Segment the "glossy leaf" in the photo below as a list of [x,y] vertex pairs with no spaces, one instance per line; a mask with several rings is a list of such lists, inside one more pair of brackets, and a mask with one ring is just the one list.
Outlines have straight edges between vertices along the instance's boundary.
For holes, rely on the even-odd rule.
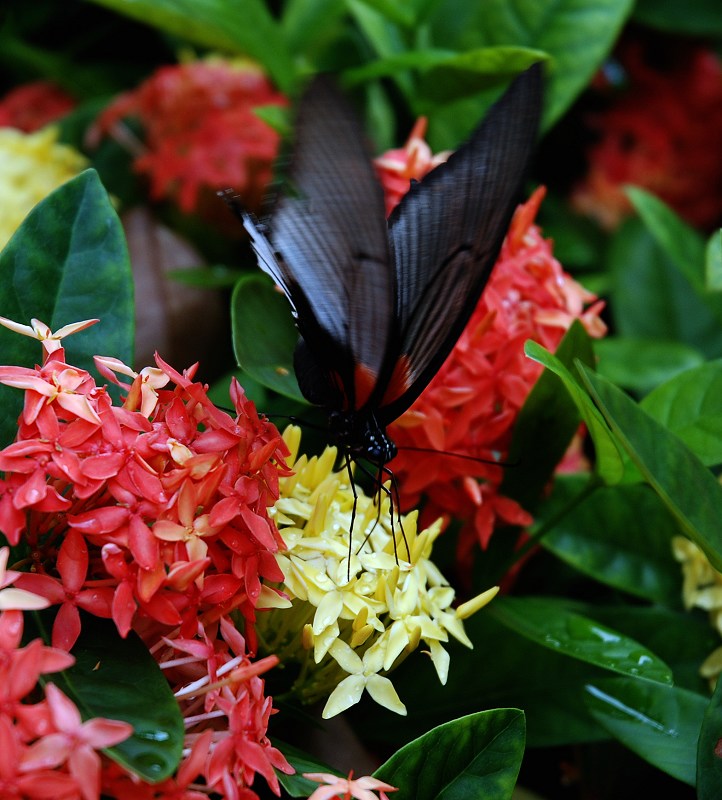
[[293,399],[306,403],[297,385],[293,364],[293,353],[298,337],[298,333],[292,321],[288,303],[284,296],[277,292],[267,277],[256,272],[240,278],[234,290],[231,303],[231,314],[234,351],[239,365],[253,378],[263,385]]
[[178,704],[163,673],[140,638],[132,631],[126,639],[121,638],[112,622],[83,614],[82,632],[72,652],[77,661],[73,667],[50,677],[77,705],[84,719],[99,717],[125,721],[134,727],[134,735],[106,751],[115,761],[148,782],[157,783],[175,772],[181,757],[185,729]]
[[614,385],[580,365],[584,380],[608,424],[639,470],[681,525],[684,533],[701,547],[714,567],[722,571],[722,488],[715,478],[681,440],[664,428]]
[[697,794],[698,800],[716,800],[719,796],[722,783],[722,681],[718,680],[711,700],[705,712],[699,737],[697,757]]
[[303,773],[316,773],[321,772],[337,774],[337,771],[305,753],[297,747],[281,741],[274,736],[273,745],[279,749],[294,768],[296,773],[289,775],[276,769],[276,774],[283,789],[292,797],[309,797],[313,791],[319,787],[318,783],[303,777]]
[[556,651],[570,657],[585,661],[605,669],[634,677],[667,684],[672,682],[671,670],[664,662],[637,642],[589,618],[568,609],[559,600],[537,597],[504,597],[496,599],[489,609],[489,613],[505,625],[542,646]]
[[[32,210],[0,255],[0,315],[26,325],[35,317],[55,330],[67,324],[95,317],[100,319],[99,323],[64,340],[67,362],[94,373],[93,354],[110,354],[126,363],[132,362],[134,327],[132,278],[127,248],[121,224],[95,171],[87,170],[58,188]],[[39,341],[0,328],[0,348],[3,364],[30,367],[42,360],[42,350]],[[22,406],[22,391],[2,386],[0,390],[0,444],[4,445],[13,439],[17,429],[15,422]]]
[[658,768],[689,785],[695,786],[697,742],[704,715],[709,703],[708,698],[680,688],[645,682],[616,679],[592,683],[588,686],[585,701],[588,710],[599,723],[627,747]]
[[630,390],[645,394],[678,373],[703,363],[703,357],[698,351],[687,345],[679,342],[644,339],[639,337],[611,337],[595,343],[595,351],[599,357],[597,372],[616,384]]
[[[559,376],[548,368],[543,372],[534,385],[517,417],[507,460],[518,467],[506,470],[501,488],[501,494],[514,499],[531,512],[535,507],[554,470],[564,454],[580,423],[580,414],[574,401],[565,389]],[[595,362],[590,338],[581,323],[574,322],[556,349],[555,358],[569,369],[576,358],[590,365]]]
[[189,41],[221,51],[229,51],[252,57],[265,66],[279,88],[283,91],[289,91],[293,86],[295,75],[294,65],[280,29],[263,0],[243,0],[242,5],[232,0],[141,0],[92,0],[98,4]]
[[570,371],[553,355],[536,342],[526,341],[525,354],[542,364],[560,377],[566,389],[576,404],[594,442],[596,453],[595,469],[600,478],[606,483],[611,485],[620,481],[624,474],[624,463],[615,440],[601,415]]
[[705,287],[710,291],[718,292],[722,290],[722,228],[713,234],[708,241],[705,256]]
[[393,796],[401,800],[466,800],[472,797],[482,797],[486,800],[508,800],[512,795],[524,752],[525,734],[524,713],[518,709],[508,708],[480,712],[440,725],[399,750],[375,772],[374,776],[400,789]]
[[561,476],[556,479],[553,495],[535,514],[535,527],[543,527],[552,518],[557,522],[541,540],[542,546],[580,572],[608,585],[654,602],[681,605],[681,568],[672,555],[671,538],[679,533],[678,524],[651,488],[645,485],[623,485],[609,488],[599,487],[581,503],[559,518],[557,514],[584,488],[588,479],[581,476]]
[[626,188],[627,195],[647,228],[659,245],[676,264],[691,284],[699,290],[703,290],[703,270],[705,251],[705,244],[700,234],[683,220],[662,201],[649,192],[637,187]]
[[610,306],[618,335],[654,340],[679,342],[697,350],[708,358],[722,357],[722,325],[708,303],[693,287],[678,267],[654,239],[642,221],[636,217],[626,221],[613,235],[608,250],[608,266],[612,279]]
[[425,110],[417,104],[430,101],[446,103],[490,88],[501,87],[534,63],[545,60],[548,56],[542,51],[520,47],[502,46],[482,48],[461,53],[440,49],[408,50],[347,71],[344,75],[344,82],[349,85],[381,77],[397,75],[399,71],[412,69],[420,71],[420,80],[410,101],[420,111]]
[[308,54],[333,35],[338,26],[339,20],[346,8],[345,0],[288,0],[284,5],[280,22],[288,45],[289,51],[295,54]]
[[487,46],[514,44],[544,51],[551,56],[554,65],[546,91],[544,127],[548,127],[561,116],[588,82],[612,46],[633,4],[628,0],[486,0],[482,3],[474,3],[467,0],[454,0],[439,5],[430,20],[436,45],[461,51]]
[[670,32],[676,35],[681,34],[687,34],[705,37],[722,35],[722,20],[718,0],[686,0],[683,7],[674,2],[660,2],[660,0],[637,0],[634,13],[634,19],[642,24]]
[[705,465],[712,466],[722,463],[722,406],[720,402],[722,395],[722,360],[715,360],[683,372],[657,388],[641,401],[640,406],[644,411],[680,438]]

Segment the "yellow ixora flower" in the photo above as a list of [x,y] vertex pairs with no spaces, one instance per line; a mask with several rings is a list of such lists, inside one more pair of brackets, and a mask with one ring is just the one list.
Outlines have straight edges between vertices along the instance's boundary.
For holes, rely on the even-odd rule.
[[[682,564],[683,580],[682,592],[685,609],[697,607],[708,611],[711,624],[722,637],[722,574],[712,566],[704,553],[696,544],[682,536],[675,536],[672,541],[673,555]],[[705,660],[700,667],[700,674],[714,684],[722,671],[722,645],[714,650]]]
[[364,691],[383,706],[403,715],[407,711],[386,675],[423,642],[442,683],[446,682],[450,659],[443,645],[451,636],[472,648],[461,621],[490,601],[498,590],[496,586],[455,609],[455,592],[430,559],[433,543],[441,531],[440,521],[422,531],[416,531],[417,511],[392,522],[387,497],[379,506],[357,486],[358,499],[351,546],[349,536],[354,495],[345,469],[334,471],[337,449],[328,447],[320,457],[299,456],[300,429],[290,426],[284,433],[294,474],[280,480],[280,497],[272,512],[287,547],[275,555],[286,579],[281,587],[291,600],[291,607],[258,615],[257,632],[265,650],[276,654],[284,665],[295,661],[300,668],[292,690],[308,704],[328,696],[323,716],[329,719],[359,701]]
[[30,134],[8,127],[0,127],[0,237],[0,249],[4,246],[32,208],[53,190],[83,170],[88,162],[80,153],[71,147],[58,143],[58,132],[55,127],[49,126]]

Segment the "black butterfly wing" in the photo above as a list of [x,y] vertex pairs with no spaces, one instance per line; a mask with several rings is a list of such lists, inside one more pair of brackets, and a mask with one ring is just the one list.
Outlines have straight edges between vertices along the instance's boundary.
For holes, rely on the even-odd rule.
[[541,65],[537,64],[518,77],[489,112],[467,142],[419,183],[414,184],[389,219],[389,241],[396,274],[396,302],[394,313],[399,332],[397,342],[388,355],[384,371],[384,397],[375,399],[381,407],[376,415],[384,426],[404,412],[421,393],[447,357],[471,316],[490,274],[509,225],[534,146],[541,110],[542,86]]
[[349,105],[330,80],[320,75],[311,82],[298,105],[295,139],[289,175],[291,187],[279,202],[272,216],[271,234],[247,215],[244,221],[262,268],[274,278],[290,300],[304,344],[297,353],[296,370],[300,388],[309,401],[335,408],[361,406],[374,388],[384,362],[393,312],[393,273],[390,260],[383,197],[359,123]]

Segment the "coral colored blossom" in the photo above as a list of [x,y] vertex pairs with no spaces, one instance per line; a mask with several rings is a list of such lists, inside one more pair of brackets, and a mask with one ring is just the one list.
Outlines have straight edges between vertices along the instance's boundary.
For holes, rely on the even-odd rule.
[[[398,479],[404,507],[416,507],[423,495],[426,500],[421,520],[426,526],[437,517],[466,520],[459,546],[465,555],[474,541],[485,548],[496,524],[524,526],[532,522],[531,516],[514,501],[498,494],[503,469],[493,463],[481,463],[462,456],[491,461],[504,459],[519,410],[543,368],[524,355],[524,341],[531,338],[553,351],[574,319],[580,319],[592,336],[602,336],[607,328],[599,317],[603,304],[565,273],[552,251],[552,244],[533,223],[545,192],[542,186],[515,213],[488,284],[461,337],[440,370],[411,408],[389,428],[400,453],[391,465]],[[415,152],[427,153],[418,146],[383,156],[376,163],[405,162],[404,178],[422,179],[435,162],[426,154],[420,160]],[[398,197],[398,185],[386,168],[380,174],[388,202]],[[404,447],[423,448],[423,452],[408,450]]]
[[[290,474],[285,462],[288,450],[276,428],[261,417],[235,381],[230,388],[234,416],[215,407],[207,396],[207,387],[193,380],[197,364],[181,374],[157,356],[157,366],[136,372],[111,357],[97,358],[103,373],[127,392],[120,406],[88,372],[66,362],[62,337],[82,331],[86,323],[64,326],[54,333],[38,319],[29,327],[3,320],[13,331],[39,339],[45,352],[43,363],[33,369],[0,366],[0,382],[26,393],[15,442],[0,451],[0,533],[28,554],[21,570],[5,568],[9,549],[0,548],[0,604],[8,608],[56,607],[51,649],[36,641],[21,649],[22,619],[19,611],[5,611],[0,619],[0,751],[0,797],[35,797],[36,786],[52,785],[54,797],[96,800],[100,795],[119,798],[198,798],[191,783],[220,798],[253,800],[255,780],[263,780],[276,795],[281,791],[276,772],[293,770],[267,737],[268,721],[275,711],[261,675],[279,662],[275,656],[254,660],[257,609],[287,604],[287,600],[267,584],[283,580],[274,554],[285,545],[268,511],[278,496],[280,477]],[[168,678],[185,720],[187,759],[156,793],[96,752],[129,736],[131,726],[106,720],[82,720],[70,699],[49,685],[45,701],[30,707],[23,701],[43,673],[67,668],[82,626],[82,612],[112,619],[121,637],[134,630],[145,642]]]
[[254,113],[254,108],[266,105],[286,105],[286,98],[276,91],[259,67],[248,61],[232,61],[214,57],[188,63],[160,68],[136,89],[120,96],[100,116],[92,133],[92,138],[110,134],[120,138],[117,126],[125,117],[136,117],[143,127],[142,142],[135,142],[134,170],[149,179],[151,196],[155,199],[173,198],[182,210],[188,213],[199,210],[203,203],[210,198],[216,211],[218,202],[215,192],[230,186],[240,195],[247,207],[258,207],[272,174],[272,164],[277,152],[280,136]]
[[31,133],[62,117],[75,107],[75,100],[57,85],[46,81],[36,81],[13,88],[0,99],[0,127],[13,127],[27,133]]
[[613,96],[607,108],[589,116],[588,123],[599,139],[588,150],[588,172],[572,193],[572,203],[576,209],[596,219],[604,228],[613,229],[631,212],[631,205],[624,191],[626,183],[643,187],[663,200],[691,224],[709,228],[722,223],[722,65],[717,55],[706,47],[675,42],[661,59],[650,42],[631,38],[620,47],[617,58],[627,75],[628,85]]

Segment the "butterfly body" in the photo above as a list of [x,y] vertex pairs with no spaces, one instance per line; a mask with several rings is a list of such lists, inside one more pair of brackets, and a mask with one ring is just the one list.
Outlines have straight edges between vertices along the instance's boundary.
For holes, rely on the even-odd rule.
[[289,299],[300,336],[293,363],[301,392],[312,403],[327,409],[330,434],[346,455],[346,461],[365,458],[383,470],[397,451],[385,428],[413,403],[442,365],[466,325],[488,279],[510,221],[535,140],[541,108],[541,67],[537,64],[518,78],[464,145],[421,181],[412,183],[407,194],[386,220],[383,196],[360,125],[349,105],[329,80],[319,76],[310,83],[299,104],[289,179],[291,186],[276,205],[268,226],[239,208],[261,268],[272,277]]

